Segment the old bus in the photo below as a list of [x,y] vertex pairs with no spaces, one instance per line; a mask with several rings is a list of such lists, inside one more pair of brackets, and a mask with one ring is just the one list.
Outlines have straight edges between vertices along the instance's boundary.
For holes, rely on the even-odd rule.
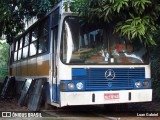
[[147,48],[143,47],[139,41],[130,41],[115,34],[110,26],[110,25],[95,20],[91,22],[87,22],[82,18],[78,17],[78,15],[70,10],[70,8],[64,9],[62,1],[55,6],[44,18],[39,20],[29,28],[13,42],[10,48],[10,76],[15,76],[17,82],[23,81],[27,78],[35,79],[37,78],[44,77],[48,79],[47,92],[47,103],[59,107],[77,105],[113,104],[118,103],[122,103],[145,102],[152,101],[152,95],[151,82],[150,69],[149,54]]

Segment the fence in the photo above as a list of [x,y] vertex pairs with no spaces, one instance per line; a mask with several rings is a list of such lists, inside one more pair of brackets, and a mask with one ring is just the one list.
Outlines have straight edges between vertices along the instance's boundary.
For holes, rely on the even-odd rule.
[[8,69],[6,68],[0,68],[0,81],[3,80],[4,80],[5,76],[9,75],[8,74]]

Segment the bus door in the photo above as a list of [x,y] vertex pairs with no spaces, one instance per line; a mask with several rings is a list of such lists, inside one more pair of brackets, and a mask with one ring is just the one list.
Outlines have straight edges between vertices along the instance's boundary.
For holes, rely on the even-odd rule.
[[57,78],[57,69],[56,62],[56,58],[57,54],[56,56],[57,51],[56,53],[57,49],[57,39],[58,31],[58,27],[57,26],[53,28],[53,74],[52,89],[52,94],[53,102],[57,102],[56,103],[60,100],[59,99],[58,95],[59,97],[58,93]]

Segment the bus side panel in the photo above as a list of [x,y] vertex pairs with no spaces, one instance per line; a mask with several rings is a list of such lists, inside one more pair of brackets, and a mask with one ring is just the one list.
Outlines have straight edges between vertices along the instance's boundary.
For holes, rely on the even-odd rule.
[[48,58],[49,60],[48,53],[47,55],[37,58],[37,76],[49,76],[49,62]]
[[23,61],[21,64],[22,66],[21,71],[22,69],[22,76],[27,76],[28,74],[28,62],[27,61]]
[[12,76],[16,76],[16,70],[17,72],[16,64],[13,64],[12,67]]
[[28,76],[37,76],[37,66],[36,61],[37,63],[36,58],[31,58],[33,59],[28,60]]
[[21,76],[21,62],[18,62],[17,65],[17,74],[15,75],[20,76]]
[[44,62],[39,63],[41,62],[37,62],[37,75],[40,76],[48,76],[49,74],[49,61],[42,61]]

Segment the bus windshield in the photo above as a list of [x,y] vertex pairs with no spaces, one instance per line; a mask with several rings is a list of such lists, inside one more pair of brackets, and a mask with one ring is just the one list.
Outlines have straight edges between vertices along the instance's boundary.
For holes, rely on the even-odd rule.
[[136,41],[132,41],[128,40],[123,37],[120,37],[114,33],[112,28],[97,22],[87,23],[84,24],[80,18],[76,17],[66,17],[63,24],[62,36],[61,49],[61,59],[64,64],[123,64],[148,64],[149,62],[148,52],[146,48],[142,46],[140,42]]

